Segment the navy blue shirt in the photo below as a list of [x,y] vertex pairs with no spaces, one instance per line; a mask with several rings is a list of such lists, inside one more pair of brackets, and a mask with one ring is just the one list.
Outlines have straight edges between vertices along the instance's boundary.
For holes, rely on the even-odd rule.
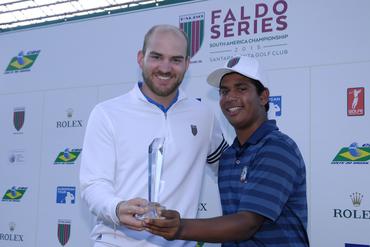
[[307,210],[305,165],[299,149],[292,139],[278,130],[275,120],[268,120],[259,127],[242,147],[236,138],[233,144],[221,155],[218,181],[219,185],[223,214],[227,215],[247,211],[259,214],[266,218],[262,226],[253,237],[246,241],[222,243],[224,247],[235,246],[266,246],[283,247],[294,246],[298,247],[309,246],[307,235]]

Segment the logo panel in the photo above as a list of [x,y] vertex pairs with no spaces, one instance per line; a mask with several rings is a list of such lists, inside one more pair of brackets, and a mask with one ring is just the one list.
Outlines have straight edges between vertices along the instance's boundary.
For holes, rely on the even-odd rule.
[[331,163],[332,164],[369,164],[370,156],[370,144],[363,144],[360,148],[356,142],[354,142],[348,147],[343,147],[335,157]]
[[57,236],[60,244],[63,246],[69,241],[71,230],[71,222],[72,221],[63,219],[64,220],[58,220]]
[[25,107],[16,107],[18,108],[14,108],[13,118],[13,122],[14,126],[17,131],[21,131],[20,130],[23,126],[25,119]]
[[365,106],[364,102],[365,92],[364,94],[365,89],[362,87],[357,87],[359,88],[348,88],[347,91],[347,115],[350,116],[362,116],[365,114],[365,110],[364,106]]
[[269,113],[269,118],[273,118],[272,119],[277,117],[281,117],[282,113],[282,96],[270,96],[269,99],[269,108],[268,115]]
[[58,186],[57,188],[57,192],[56,203],[61,204],[75,204],[76,190],[76,188],[72,186]]
[[38,51],[30,51],[26,52],[22,51],[18,53],[18,55],[12,58],[5,72],[5,74],[12,73],[30,71],[30,69],[33,65],[37,58],[40,52],[40,50],[36,50]]
[[75,162],[80,154],[82,150],[83,149],[73,149],[69,150],[69,148],[66,148],[65,150],[59,153],[55,161],[54,160],[54,164],[75,164]]
[[185,15],[183,15],[179,17],[179,21],[180,29],[184,31],[187,34],[189,42],[189,52],[190,52],[189,56],[192,57],[197,53],[202,45],[204,37],[204,24],[205,14],[206,13],[202,12],[201,13],[197,13]]
[[338,219],[357,220],[370,220],[370,210],[363,206],[363,200],[364,196],[363,193],[358,192],[354,192],[349,195],[349,196],[352,207],[348,207],[336,208],[333,209],[333,217]]
[[17,202],[19,202],[21,198],[22,198],[25,193],[27,189],[27,187],[19,187],[13,186],[12,188],[7,190],[4,195],[2,199],[2,201]]

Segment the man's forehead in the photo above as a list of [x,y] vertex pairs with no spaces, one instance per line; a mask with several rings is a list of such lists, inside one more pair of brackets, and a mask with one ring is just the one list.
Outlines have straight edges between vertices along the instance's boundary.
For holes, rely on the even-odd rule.
[[236,72],[231,72],[231,73],[224,75],[221,79],[220,83],[220,87],[225,86],[226,83],[229,84],[236,86],[243,85],[249,85],[249,84],[253,85],[253,80],[250,78],[240,74]]

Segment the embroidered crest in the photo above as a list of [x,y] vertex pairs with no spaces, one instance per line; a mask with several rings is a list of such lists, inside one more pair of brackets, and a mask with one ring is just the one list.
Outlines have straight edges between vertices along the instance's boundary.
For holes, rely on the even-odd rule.
[[66,245],[69,240],[71,231],[71,221],[69,220],[58,220],[58,225],[57,234],[59,242],[62,246]]
[[240,176],[240,181],[241,183],[245,183],[247,182],[247,178],[246,180],[248,170],[247,166],[244,166]]
[[193,135],[196,136],[198,132],[197,130],[197,126],[195,125],[191,125],[191,130]]
[[235,57],[231,59],[230,59],[227,64],[227,67],[230,68],[231,68],[238,64],[238,63],[240,59],[240,57]]

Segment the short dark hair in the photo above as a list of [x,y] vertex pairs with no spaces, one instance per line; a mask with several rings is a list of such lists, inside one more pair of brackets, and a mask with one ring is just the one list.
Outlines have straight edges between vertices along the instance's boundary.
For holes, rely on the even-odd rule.
[[186,41],[186,57],[189,57],[190,51],[189,44],[189,40],[187,34],[182,30],[174,26],[170,25],[160,24],[162,25],[156,25],[150,28],[146,34],[145,33],[144,40],[142,50],[143,54],[147,53],[146,52],[148,42],[155,30],[156,31],[158,29],[171,30],[178,33],[182,34]]
[[[255,86],[257,91],[257,94],[260,96],[263,92],[263,91],[267,90],[267,88],[263,86],[263,84],[258,80],[254,80],[256,79],[249,78]],[[269,110],[269,101],[263,106],[265,107],[265,111],[268,112]]]

